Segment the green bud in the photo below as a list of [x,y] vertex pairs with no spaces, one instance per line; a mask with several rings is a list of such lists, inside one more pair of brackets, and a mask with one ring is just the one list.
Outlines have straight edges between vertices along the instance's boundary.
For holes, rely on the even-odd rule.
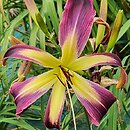
[[106,51],[106,52],[110,52],[110,51],[115,45],[119,32],[122,24],[123,16],[123,11],[121,10],[119,10],[116,16],[116,18],[114,22],[113,28],[112,29],[110,38],[108,44]]
[[[107,15],[108,1],[106,0],[101,0],[100,9],[100,13],[99,17],[103,19],[105,21],[106,21]],[[96,40],[96,46],[98,46],[102,40],[104,36],[105,30],[105,26],[103,25],[98,25],[98,28]]]
[[43,31],[47,38],[48,36],[49,38],[50,34],[46,25],[37,7],[34,1],[35,0],[24,0],[24,1],[31,16],[38,27]]

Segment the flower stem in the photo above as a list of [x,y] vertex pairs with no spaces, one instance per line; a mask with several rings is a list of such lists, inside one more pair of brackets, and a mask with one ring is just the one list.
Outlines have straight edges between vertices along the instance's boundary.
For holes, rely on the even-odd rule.
[[72,101],[71,97],[68,86],[66,86],[68,95],[69,97],[71,107],[72,111],[73,120],[74,124],[74,130],[77,130],[76,126],[76,122],[74,110]]

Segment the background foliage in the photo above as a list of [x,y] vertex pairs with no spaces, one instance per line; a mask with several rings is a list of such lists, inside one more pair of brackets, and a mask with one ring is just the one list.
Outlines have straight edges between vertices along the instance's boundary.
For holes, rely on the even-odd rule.
[[[45,22],[52,37],[47,38],[41,29],[33,22],[25,5],[23,0],[0,0],[0,61],[7,48],[11,46],[9,42],[9,37],[12,35],[26,43],[32,46],[35,46],[49,52],[55,56],[60,56],[61,52],[58,45],[58,28],[60,20],[62,16],[62,12],[66,1],[64,0],[35,0],[36,3],[41,15]],[[42,97],[26,111],[20,116],[22,117],[16,120],[15,112],[16,106],[15,106],[13,98],[9,95],[8,91],[11,84],[17,77],[17,71],[22,61],[14,59],[7,62],[6,66],[1,65],[0,70],[0,130],[14,129],[15,128],[21,130],[21,129],[34,130],[38,129],[42,130],[46,129],[43,125],[44,112],[49,94],[47,94],[43,97]],[[92,126],[89,122],[83,108],[77,100],[74,94],[72,97],[73,105],[74,105],[78,130],[82,129],[83,130],[89,129],[100,130],[130,130],[130,80],[129,79],[127,84],[125,87],[128,93],[126,93],[122,90],[117,90],[114,85],[107,89],[110,89],[120,102],[120,108],[115,102],[101,122],[99,127]],[[118,54],[122,61],[123,66],[126,70],[128,75],[128,80],[130,77],[130,0],[108,0],[108,6],[107,21],[111,27],[112,27],[117,14],[119,9],[123,10],[123,20],[121,28],[117,39],[114,45],[113,50],[114,53]],[[63,130],[73,129],[73,120],[72,116],[71,109],[69,110],[65,106],[62,118],[62,126]],[[32,64],[28,77],[42,73],[45,69],[36,65],[37,64]],[[94,6],[98,15],[95,16],[99,16],[100,4],[100,0],[94,0]],[[96,37],[97,33],[97,26],[98,25],[94,24],[92,31],[91,37]],[[117,79],[119,76],[119,71],[116,67],[114,75],[110,76]],[[91,48],[88,46],[86,46],[85,53],[91,53]],[[107,75],[112,73],[107,72]]]

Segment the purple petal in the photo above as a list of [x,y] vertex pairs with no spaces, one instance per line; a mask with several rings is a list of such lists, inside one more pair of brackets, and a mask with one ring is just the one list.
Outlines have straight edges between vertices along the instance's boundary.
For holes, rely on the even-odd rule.
[[69,68],[74,71],[82,70],[86,70],[95,66],[104,65],[111,65],[118,66],[122,66],[120,58],[116,55],[111,53],[98,53],[94,54],[83,56],[70,63],[68,67]]
[[101,103],[95,103],[89,102],[80,97],[78,97],[80,101],[84,106],[89,116],[91,122],[96,125],[98,126],[102,118],[106,113],[111,106],[116,100],[116,99],[111,92],[99,85],[93,82],[89,81],[88,81],[91,86],[92,87],[93,87],[99,96],[100,97],[100,101],[99,102]]
[[19,115],[20,114],[26,109],[39,98],[49,90],[56,81],[56,78],[54,74],[55,73],[52,69],[52,71],[47,72],[36,77],[30,78],[22,82],[17,82],[12,85],[11,86],[10,90],[9,90],[10,92],[13,96],[14,97],[17,108],[16,109],[16,115]]
[[45,67],[53,68],[58,66],[60,65],[60,61],[50,54],[35,47],[34,47],[27,45],[22,45],[18,44],[20,45],[16,45],[8,49],[4,56],[3,64],[5,64],[6,60],[9,58],[16,58],[30,61],[41,65]]
[[72,87],[74,90],[79,100],[85,108],[88,114],[90,120],[94,125],[98,126],[102,118],[106,113],[111,106],[116,100],[116,99],[111,92],[97,84],[91,81],[85,79],[79,75],[75,73],[74,72],[72,79],[71,79],[73,84]]
[[62,113],[64,104],[65,96],[65,88],[58,80],[53,87],[53,88],[50,99],[49,99],[45,114],[44,120],[45,124],[46,127],[51,128],[55,128],[60,129],[60,120]]
[[91,0],[68,0],[65,7],[60,25],[59,32],[59,39],[60,45],[62,48],[65,42],[65,41],[69,34],[73,32],[77,37],[77,46],[78,54],[80,55],[85,46],[85,44],[87,41],[91,32],[91,30],[95,14],[95,12],[93,8],[93,1]]

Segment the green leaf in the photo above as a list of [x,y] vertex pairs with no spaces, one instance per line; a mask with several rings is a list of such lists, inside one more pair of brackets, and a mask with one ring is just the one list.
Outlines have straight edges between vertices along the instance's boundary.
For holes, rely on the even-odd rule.
[[62,8],[63,3],[62,0],[58,0],[56,1],[57,3],[57,7],[58,15],[61,21],[63,9]]
[[130,27],[130,19],[126,21],[121,28],[119,32],[119,33],[118,37],[116,41],[118,41],[126,32]]
[[45,50],[45,34],[40,30],[39,29],[38,34],[40,42],[40,48],[43,50]]
[[21,118],[17,120],[14,118],[6,118],[2,117],[4,118],[0,117],[0,122],[4,122],[18,126],[27,130],[35,130],[35,128],[34,128],[29,124],[22,119]]
[[96,0],[92,0],[94,1],[94,5],[96,12],[98,15],[99,17],[99,11],[100,13],[98,1]]
[[40,13],[39,13],[35,15],[37,23],[38,23],[38,25],[40,28],[45,34],[49,39],[50,35],[50,34],[46,25]]
[[119,8],[120,9],[117,3],[113,0],[108,0],[109,8],[111,12],[111,15],[114,15],[114,18],[118,12]]
[[39,27],[37,25],[33,25],[30,35],[29,41],[29,45],[34,46],[35,48],[36,44],[37,34]]
[[0,12],[0,35],[3,34],[3,16]]
[[15,110],[17,108],[14,106],[7,106],[7,107],[3,109],[0,111],[0,115],[3,115],[10,111]]
[[29,13],[27,12],[29,11],[25,10],[19,14],[12,22],[11,20],[10,26],[5,33],[3,38],[1,42],[0,43],[1,47],[2,45],[1,49],[2,55],[4,54],[8,47],[9,38],[8,40],[8,38],[12,35],[14,28],[20,24],[19,22],[23,20],[23,18]]
[[125,130],[130,130],[130,124],[129,124]]
[[130,56],[130,55],[126,56],[125,56],[122,61],[122,65],[124,66],[127,60]]
[[54,3],[54,0],[44,0],[44,7],[46,15],[50,17],[52,24],[56,33],[57,35],[58,33],[58,31],[59,21],[56,10]]
[[[68,130],[69,124],[71,120],[72,116],[71,118],[71,112],[72,114],[71,110],[65,117],[62,123],[62,126],[63,130]],[[76,95],[74,94],[72,97],[73,106],[76,102],[77,100],[77,99]]]

